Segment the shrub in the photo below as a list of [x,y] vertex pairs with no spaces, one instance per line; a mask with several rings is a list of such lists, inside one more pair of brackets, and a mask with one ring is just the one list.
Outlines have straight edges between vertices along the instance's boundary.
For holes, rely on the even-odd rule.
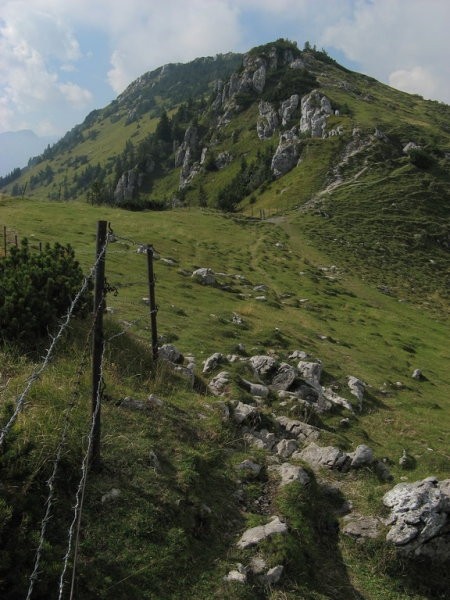
[[[75,258],[74,250],[69,245],[63,246],[57,242],[52,248],[48,243],[40,254],[31,252],[28,241],[24,238],[20,248],[12,248],[9,256],[0,261],[0,342],[10,341],[22,345],[27,344],[32,346],[57,324],[59,318],[64,315],[81,286],[84,274]],[[90,292],[88,289],[80,299],[74,312],[81,315],[86,315],[90,305]]]
[[414,148],[409,151],[409,158],[411,163],[415,166],[420,169],[424,169],[425,170],[429,168],[434,164],[434,160],[433,156],[429,154],[421,148]]

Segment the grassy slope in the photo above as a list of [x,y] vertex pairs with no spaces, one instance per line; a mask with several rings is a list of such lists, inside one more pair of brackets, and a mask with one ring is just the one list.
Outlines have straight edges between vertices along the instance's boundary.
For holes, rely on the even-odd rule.
[[[284,357],[293,349],[303,349],[324,361],[326,381],[338,383],[344,396],[346,375],[357,375],[370,385],[364,412],[353,420],[351,428],[343,433],[338,426],[341,416],[334,412],[323,421],[328,431],[323,439],[349,449],[367,442],[379,457],[389,457],[396,483],[402,476],[411,481],[433,474],[442,478],[448,475],[449,456],[444,433],[449,429],[448,323],[443,317],[382,294],[344,268],[332,255],[311,245],[296,217],[275,224],[253,222],[194,209],[136,214],[81,204],[2,199],[2,219],[10,229],[33,240],[70,242],[86,270],[93,262],[96,219],[108,219],[117,235],[153,244],[162,257],[177,260],[176,267],[156,262],[159,333],[200,362],[213,351],[232,352],[242,342],[250,353],[273,351]],[[261,516],[239,512],[233,494],[236,485],[232,465],[247,456],[234,427],[222,424],[215,399],[187,391],[185,384],[163,371],[153,372],[148,353],[148,310],[141,298],[147,295],[145,259],[130,242],[120,240],[108,248],[107,276],[110,283],[119,287],[119,296],[107,298],[113,313],[108,322],[108,335],[125,329],[130,333],[111,342],[106,370],[107,398],[103,413],[103,470],[90,476],[77,581],[79,597],[153,598],[281,598],[276,592],[256,587],[229,589],[220,579],[237,562],[246,562],[249,557],[232,546],[245,526]],[[311,501],[329,507],[318,491],[306,498],[294,490],[272,508],[287,516],[294,532],[288,542],[265,549],[274,563],[286,560],[285,598],[357,598],[359,591],[366,600],[428,598],[418,583],[388,566],[386,552],[376,545],[361,552],[359,545],[332,535],[317,515],[305,521]],[[40,519],[36,497],[46,497],[44,484],[61,422],[61,414],[81,352],[84,333],[74,330],[63,353],[36,387],[21,420],[4,468],[22,487],[23,509]],[[65,467],[66,478],[59,516],[67,521],[80,453],[79,440],[87,429],[85,406],[89,404],[89,378],[82,381],[82,403],[76,410]],[[379,483],[371,473],[342,479],[344,493],[362,513],[379,513],[383,493],[391,486]],[[33,366],[8,354],[3,363],[1,385],[11,378],[3,402],[15,399]],[[166,405],[147,418],[115,406],[123,396],[145,397],[151,391],[163,397]],[[211,266],[237,293],[198,286],[187,276],[195,267]],[[52,530],[45,566],[49,573],[57,573],[64,541],[59,529]],[[18,561],[16,582],[6,581],[11,598],[20,597],[30,568],[27,556]],[[415,468],[405,473],[396,465],[404,447],[416,460]],[[101,496],[115,486],[123,492],[118,502],[102,505]],[[266,283],[268,302],[257,302],[252,286]],[[317,566],[324,561],[330,566],[326,575],[319,579],[305,564]],[[22,524],[14,547],[29,543],[26,523]],[[421,368],[428,379],[418,383],[409,377],[415,367]],[[152,449],[160,459],[160,470],[152,469],[148,457]],[[245,318],[244,329],[230,323],[233,311]],[[261,481],[249,482],[247,495],[260,494]],[[337,262],[338,273],[321,270]],[[242,274],[252,285],[229,276]],[[42,598],[48,595],[44,582],[39,589]],[[282,410],[275,402],[268,412]],[[17,473],[18,456],[24,473]],[[210,516],[201,505],[212,507]]]

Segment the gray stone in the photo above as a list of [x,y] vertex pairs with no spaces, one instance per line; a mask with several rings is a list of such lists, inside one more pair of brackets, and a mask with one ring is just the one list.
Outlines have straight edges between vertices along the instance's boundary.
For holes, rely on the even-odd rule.
[[284,568],[282,565],[278,565],[268,570],[264,577],[264,582],[268,585],[274,585],[279,582],[284,570]]
[[265,560],[262,556],[253,556],[250,561],[249,568],[251,572],[255,575],[259,575],[265,572],[267,568],[267,564]]
[[427,556],[439,562],[444,562],[450,560],[450,524],[449,520],[450,504],[450,480],[439,481],[432,476],[424,480],[412,483],[402,483],[397,485],[383,497],[383,502],[391,511],[389,522],[391,527],[385,539],[395,545],[400,553],[408,557]]
[[259,413],[258,408],[250,405],[239,402],[237,406],[235,407],[233,417],[236,423],[240,424],[252,417],[256,417]]
[[321,447],[312,442],[301,451],[293,454],[292,458],[302,460],[306,462],[314,469],[322,468],[342,470],[346,468],[349,462],[348,455],[341,450],[333,446]]
[[149,453],[149,460],[150,466],[152,466],[155,470],[159,470],[160,466],[159,460],[156,454],[152,449]]
[[223,354],[217,352],[210,356],[205,360],[203,369],[203,373],[209,373],[216,369],[219,365],[227,362],[227,360]]
[[192,278],[200,284],[205,285],[214,286],[216,282],[216,279],[213,271],[209,268],[202,268],[195,270],[192,274]]
[[296,369],[287,363],[281,363],[277,370],[277,371],[272,380],[271,384],[271,388],[277,391],[283,390],[286,391],[289,389],[296,379],[297,375]]
[[278,178],[290,171],[293,167],[297,165],[299,157],[299,142],[300,142],[295,130],[296,129],[284,132],[280,136],[279,143],[271,163],[271,169],[274,176]]
[[415,369],[412,374],[412,378],[416,380],[421,380],[422,378],[422,371],[419,369]]
[[221,170],[227,166],[232,162],[233,158],[233,157],[230,152],[226,151],[218,154],[215,160],[215,164],[217,168],[217,169]]
[[248,432],[244,434],[243,438],[246,443],[258,449],[263,449],[271,452],[277,441],[275,434],[264,429],[263,429],[259,431]]
[[357,397],[359,404],[359,408],[362,409],[363,399],[364,394],[366,386],[364,382],[357,378],[353,376],[348,376],[348,386],[350,390],[350,393]]
[[372,464],[374,460],[373,452],[369,446],[362,444],[357,447],[353,453],[347,454],[351,460],[350,467],[353,468],[358,468],[362,466],[366,466]]
[[323,397],[331,403],[336,405],[341,406],[352,412],[353,412],[353,408],[349,401],[341,397],[337,394],[330,388],[323,388]]
[[258,464],[249,459],[245,459],[245,460],[240,463],[240,464],[236,466],[236,470],[237,469],[250,472],[256,476],[259,475],[260,472],[262,468],[261,465]]
[[270,378],[276,370],[278,366],[277,361],[273,357],[269,356],[261,355],[253,356],[248,360],[250,364],[258,376],[264,379]]
[[291,419],[285,416],[280,416],[275,419],[285,430],[288,433],[296,437],[300,443],[311,442],[317,440],[319,437],[320,433],[319,429],[315,427],[298,420]]
[[400,457],[399,462],[398,460],[400,466],[404,469],[409,469],[413,467],[414,463],[414,461],[412,457],[408,456],[406,450],[403,450],[402,456]]
[[302,360],[298,363],[297,368],[300,376],[308,382],[316,384],[320,384],[320,380],[322,372],[322,363],[319,361],[306,361]]
[[229,582],[234,582],[244,584],[247,582],[247,577],[246,573],[244,573],[238,570],[232,570],[224,577],[224,581]]
[[216,376],[212,379],[208,385],[208,387],[213,394],[217,396],[223,395],[227,392],[229,385],[231,381],[231,375],[226,371],[222,371]]
[[342,528],[343,533],[357,540],[369,538],[370,539],[376,539],[380,533],[380,521],[375,517],[361,515],[357,513],[352,513],[343,517],[344,526]]
[[303,97],[301,101],[300,133],[310,133],[311,137],[324,137],[328,117],[333,113],[330,102],[326,96],[321,95],[318,90],[314,90]]
[[288,530],[287,524],[281,521],[278,516],[274,516],[268,524],[251,528],[245,531],[237,543],[238,548],[244,549],[258,544],[263,540],[276,534],[286,534]]
[[382,460],[379,460],[375,462],[375,471],[380,480],[384,482],[389,482],[393,480],[393,477],[388,467]]
[[251,395],[263,398],[267,398],[269,391],[268,387],[264,385],[260,384],[256,384],[249,381],[245,379],[241,379],[240,381],[245,390],[249,392]]
[[180,351],[172,344],[165,344],[158,349],[158,358],[176,364],[180,364],[183,362],[184,358]]
[[294,465],[290,463],[283,463],[280,465],[274,465],[269,469],[278,473],[281,478],[280,486],[283,487],[291,483],[295,482],[299,482],[303,486],[307,486],[310,482],[310,477],[306,471],[306,470],[301,467]]
[[278,117],[277,113],[271,103],[261,100],[259,104],[259,117],[257,121],[257,132],[259,139],[263,139],[262,140],[270,138],[278,127]]
[[101,500],[102,504],[113,501],[120,497],[121,493],[120,489],[114,488],[111,489],[111,490],[103,495],[102,494]]
[[305,360],[308,358],[308,354],[304,351],[298,350],[296,350],[290,354],[288,358],[291,360],[299,359],[301,360]]
[[298,445],[296,440],[292,439],[286,440],[288,439],[283,439],[278,443],[276,447],[276,451],[277,455],[283,458],[289,458],[297,449]]
[[293,114],[297,108],[299,103],[300,98],[298,94],[292,94],[291,97],[283,102],[280,107],[279,112],[282,122],[282,126],[284,127],[288,124],[291,119]]

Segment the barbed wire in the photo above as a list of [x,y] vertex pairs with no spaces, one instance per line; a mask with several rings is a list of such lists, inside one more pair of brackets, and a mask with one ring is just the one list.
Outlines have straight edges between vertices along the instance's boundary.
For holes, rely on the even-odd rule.
[[80,363],[76,373],[76,378],[73,386],[73,390],[68,404],[65,410],[63,427],[53,464],[53,469],[50,477],[47,482],[49,492],[45,503],[46,509],[44,516],[41,522],[41,528],[39,541],[35,556],[35,561],[33,570],[30,576],[30,581],[26,600],[30,600],[39,574],[39,568],[45,541],[47,526],[50,520],[55,488],[55,482],[57,473],[63,450],[66,444],[71,414],[75,406],[78,395],[85,366],[89,355],[88,351],[91,338],[93,332],[96,315],[94,315],[91,327],[86,338]]
[[81,465],[81,476],[75,497],[74,515],[68,531],[68,539],[66,552],[63,559],[63,567],[59,582],[59,587],[58,600],[62,599],[65,583],[64,579],[66,574],[74,540],[75,539],[70,598],[72,600],[73,596],[77,558],[78,554],[79,538],[81,523],[81,518],[84,501],[89,464],[92,448],[95,425],[100,407],[104,383],[104,378],[103,374],[106,343],[104,341],[103,345],[100,366],[100,374],[98,386],[96,392],[96,404],[91,419],[91,426],[88,438],[86,451],[83,457]]
[[61,324],[56,336],[52,337],[52,341],[47,351],[47,353],[41,365],[29,378],[26,386],[22,393],[17,397],[15,409],[7,424],[2,428],[0,436],[0,450],[2,447],[5,439],[22,409],[27,396],[34,383],[38,380],[49,364],[56,346],[68,326],[73,315],[74,310],[79,300],[86,290],[89,282],[94,275],[98,265],[103,258],[105,254],[109,238],[107,237],[106,241],[88,275],[84,277],[83,282],[78,292],[72,302]]

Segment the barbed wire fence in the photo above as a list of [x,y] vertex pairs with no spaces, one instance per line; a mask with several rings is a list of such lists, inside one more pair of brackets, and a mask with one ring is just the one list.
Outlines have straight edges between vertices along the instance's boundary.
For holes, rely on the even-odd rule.
[[[91,419],[86,448],[82,456],[79,482],[75,493],[72,518],[67,533],[67,543],[61,571],[58,582],[58,600],[62,600],[67,584],[67,573],[72,559],[72,572],[70,586],[70,599],[73,599],[78,559],[81,522],[89,470],[99,458],[101,404],[105,385],[104,380],[104,366],[106,349],[114,339],[126,333],[126,327],[104,339],[102,316],[106,308],[106,293],[117,290],[106,281],[104,266],[108,244],[118,241],[135,247],[137,253],[147,255],[147,263],[151,328],[153,360],[157,361],[158,351],[156,321],[158,309],[155,299],[155,276],[153,272],[153,259],[158,256],[153,246],[126,236],[121,236],[114,233],[110,226],[106,234],[106,221],[98,221],[96,260],[84,277],[81,284],[66,313],[61,319],[56,334],[50,337],[50,343],[40,363],[27,378],[24,389],[16,398],[13,412],[6,424],[0,430],[0,453],[3,449],[6,441],[20,414],[24,409],[28,397],[32,388],[41,378],[55,356],[57,347],[74,317],[76,307],[92,280],[99,286],[98,295],[95,290],[94,306],[90,328],[85,341],[80,362],[75,374],[71,393],[61,418],[61,432],[51,462],[51,472],[46,482],[48,493],[44,504],[45,510],[40,523],[39,534],[26,596],[26,600],[31,600],[37,583],[41,574],[41,564],[45,549],[48,528],[56,502],[57,486],[57,476],[67,443],[73,412],[80,394],[82,379],[85,374],[88,360],[92,356],[93,375]],[[129,252],[129,247],[123,250],[117,250],[113,253]],[[104,237],[99,236],[100,227],[104,229]],[[95,358],[96,345],[101,353]],[[42,252],[42,242],[37,248]],[[19,244],[15,235],[15,246]],[[7,383],[2,389],[6,389]]]

